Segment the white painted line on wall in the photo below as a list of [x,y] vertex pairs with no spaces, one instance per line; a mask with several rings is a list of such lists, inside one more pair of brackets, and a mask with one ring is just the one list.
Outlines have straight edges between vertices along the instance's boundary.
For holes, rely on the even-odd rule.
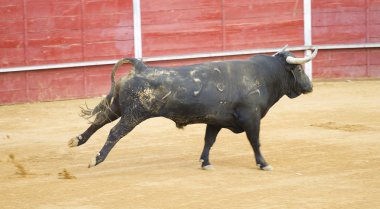
[[[146,62],[165,61],[190,59],[220,57],[234,56],[255,54],[264,53],[273,53],[277,52],[280,48],[265,48],[263,49],[254,49],[248,50],[230,51],[220,52],[202,53],[182,55],[165,56],[153,57],[147,57],[141,59]],[[77,62],[56,64],[52,64],[29,66],[25,66],[4,68],[0,68],[0,73],[8,72],[27,71],[40,70],[51,69],[66,68],[85,67],[105,65],[110,65],[114,64],[119,60],[102,60],[98,61],[93,61]],[[286,51],[299,51],[310,50],[317,46],[319,50],[328,50],[351,49],[359,49],[376,48],[380,48],[380,43],[360,43],[356,44],[330,44],[322,45],[300,46],[288,47]]]

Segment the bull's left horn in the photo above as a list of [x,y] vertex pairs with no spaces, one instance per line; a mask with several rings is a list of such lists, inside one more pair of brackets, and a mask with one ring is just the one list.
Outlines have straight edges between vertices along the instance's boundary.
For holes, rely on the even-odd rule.
[[286,45],[274,54],[271,56],[275,56],[280,53],[285,51],[287,49],[288,45],[287,43]]
[[310,55],[303,58],[299,58],[291,57],[290,56],[286,58],[287,63],[292,64],[303,64],[308,62],[316,57],[318,50],[318,48],[315,48],[314,52]]

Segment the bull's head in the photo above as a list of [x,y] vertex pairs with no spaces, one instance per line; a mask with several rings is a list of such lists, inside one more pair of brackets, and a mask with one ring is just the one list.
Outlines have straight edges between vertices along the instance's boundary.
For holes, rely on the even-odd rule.
[[277,56],[281,56],[286,62],[286,64],[285,69],[289,72],[289,76],[291,77],[290,91],[286,94],[289,98],[294,98],[300,95],[300,94],[304,94],[312,92],[313,88],[312,82],[311,81],[304,71],[302,64],[306,63],[310,61],[314,58],[316,57],[318,51],[317,47],[312,54],[308,56],[301,58],[296,58],[292,53],[288,52],[283,49],[279,52],[274,55]]

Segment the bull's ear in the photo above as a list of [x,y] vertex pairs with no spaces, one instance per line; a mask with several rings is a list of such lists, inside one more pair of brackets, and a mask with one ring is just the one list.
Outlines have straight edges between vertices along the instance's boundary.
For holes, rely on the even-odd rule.
[[287,63],[285,66],[286,71],[290,71],[289,72],[293,71],[298,68],[299,65],[289,64]]

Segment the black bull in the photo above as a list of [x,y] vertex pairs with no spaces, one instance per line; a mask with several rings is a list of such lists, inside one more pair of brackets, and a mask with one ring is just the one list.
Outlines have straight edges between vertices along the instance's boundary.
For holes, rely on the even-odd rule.
[[[301,64],[309,61],[316,56],[316,49],[310,57],[296,58],[292,54],[283,50],[272,56],[264,55],[254,56],[246,60],[212,62],[180,67],[166,68],[146,66],[143,62],[133,58],[126,58],[121,60],[114,66],[111,77],[112,85],[110,93],[93,110],[85,109],[81,111],[86,117],[96,116],[95,120],[87,130],[78,136],[71,139],[68,144],[71,148],[84,144],[99,128],[121,117],[120,121],[111,129],[105,144],[98,154],[94,157],[89,166],[94,166],[104,161],[110,151],[118,141],[144,120],[154,117],[164,117],[173,120],[179,128],[189,124],[202,123],[207,124],[203,151],[200,158],[204,169],[212,168],[209,159],[209,152],[216,139],[218,132],[223,128],[229,129],[235,133],[245,132],[254,152],[256,163],[259,168],[265,170],[273,169],[265,160],[260,151],[259,133],[261,120],[272,106],[284,95],[294,98],[304,93],[312,92],[312,83],[306,75]],[[122,63],[132,63],[134,69],[115,84],[115,72]]]

